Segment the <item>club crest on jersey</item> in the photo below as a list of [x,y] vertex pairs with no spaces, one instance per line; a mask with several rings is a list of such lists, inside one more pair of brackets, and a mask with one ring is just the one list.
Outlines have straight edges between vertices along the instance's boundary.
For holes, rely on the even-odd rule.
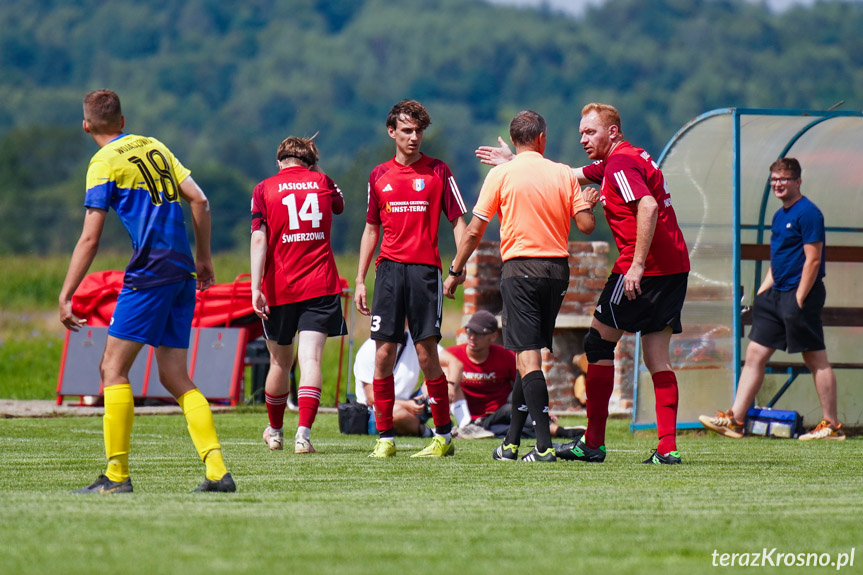
[[421,178],[417,178],[419,179],[414,179],[412,182],[414,191],[420,191],[424,190],[425,186],[425,180]]

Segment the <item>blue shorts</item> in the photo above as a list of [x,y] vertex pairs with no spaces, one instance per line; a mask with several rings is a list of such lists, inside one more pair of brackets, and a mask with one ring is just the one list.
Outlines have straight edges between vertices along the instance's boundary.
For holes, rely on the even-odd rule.
[[111,336],[121,339],[140,342],[156,347],[163,346],[187,349],[189,346],[191,327],[196,301],[195,291],[196,283],[194,279],[143,289],[132,289],[124,286],[120,292],[108,332]]

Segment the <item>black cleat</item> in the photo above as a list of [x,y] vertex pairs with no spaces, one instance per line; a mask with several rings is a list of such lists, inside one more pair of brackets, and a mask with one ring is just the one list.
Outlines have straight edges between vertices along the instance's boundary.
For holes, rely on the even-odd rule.
[[518,445],[501,443],[493,452],[493,459],[503,461],[518,461]]
[[679,451],[675,450],[663,455],[658,453],[658,450],[654,450],[650,457],[643,461],[642,464],[667,465],[678,465],[682,463],[682,460],[680,456]]
[[205,478],[204,482],[196,488],[193,492],[215,492],[232,493],[236,491],[236,487],[234,482],[230,473],[226,473],[219,481],[213,481]]
[[71,493],[80,494],[96,494],[119,493],[129,493],[133,492],[133,488],[130,477],[121,482],[115,482],[111,480],[103,473],[95,482],[88,486],[74,491]]
[[554,448],[550,448],[541,453],[537,451],[535,446],[529,453],[521,458],[521,462],[553,462],[557,461]]
[[585,444],[581,439],[554,447],[558,458],[569,461],[581,461],[595,463],[599,463],[603,462],[606,456],[606,447],[603,445],[596,449],[592,449]]

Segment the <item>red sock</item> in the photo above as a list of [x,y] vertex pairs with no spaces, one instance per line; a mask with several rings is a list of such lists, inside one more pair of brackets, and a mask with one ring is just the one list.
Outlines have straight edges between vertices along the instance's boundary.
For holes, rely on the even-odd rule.
[[281,429],[283,426],[284,413],[288,399],[288,394],[278,395],[271,395],[265,392],[265,398],[269,421],[269,426],[274,429]]
[[585,444],[592,449],[598,448],[604,444],[609,401],[613,390],[614,380],[614,366],[594,364],[589,364],[586,379],[586,389],[587,401],[586,408],[588,420],[588,424],[584,439]]
[[304,427],[311,428],[315,420],[320,402],[321,393],[321,389],[310,386],[303,386],[298,389],[299,426]]
[[654,384],[657,431],[659,442],[657,449],[660,454],[664,455],[676,449],[676,422],[678,403],[678,387],[676,377],[673,371],[663,371],[652,374],[652,379]]
[[383,379],[373,379],[374,406],[376,421],[376,428],[379,432],[393,429],[393,409],[395,400],[394,377],[391,375]]
[[447,425],[451,430],[451,417],[449,405],[449,393],[447,380],[444,373],[437,378],[426,381],[426,387],[428,391],[430,400],[429,403],[434,423],[439,433],[448,433]]

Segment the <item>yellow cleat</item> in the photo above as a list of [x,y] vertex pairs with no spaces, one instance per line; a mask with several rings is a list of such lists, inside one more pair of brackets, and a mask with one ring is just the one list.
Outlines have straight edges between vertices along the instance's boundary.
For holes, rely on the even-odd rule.
[[390,439],[379,438],[372,453],[367,457],[374,458],[386,458],[395,456],[396,452],[396,447],[394,441]]
[[438,457],[453,456],[455,451],[453,442],[451,440],[448,444],[445,437],[440,435],[435,435],[432,440],[431,443],[422,450],[412,455],[411,457]]

